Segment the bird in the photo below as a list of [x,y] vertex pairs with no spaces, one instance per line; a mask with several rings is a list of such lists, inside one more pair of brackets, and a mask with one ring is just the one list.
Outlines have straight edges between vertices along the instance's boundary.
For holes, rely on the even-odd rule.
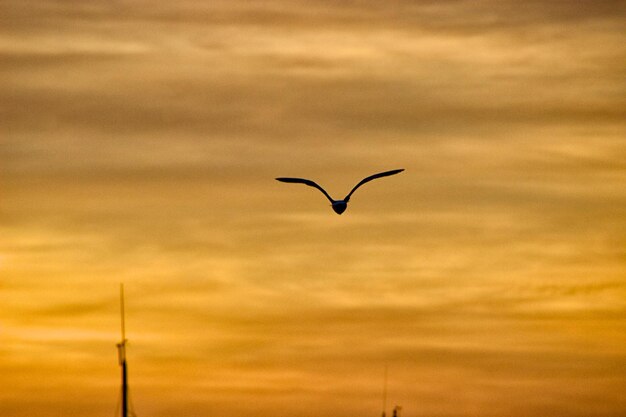
[[275,179],[281,182],[290,183],[301,183],[316,188],[322,192],[331,203],[332,208],[339,216],[347,209],[347,205],[352,195],[361,185],[378,178],[394,175],[404,171],[404,169],[395,169],[393,170],[387,171],[371,175],[363,179],[348,193],[346,197],[340,200],[335,200],[319,185],[315,182],[307,179],[287,177],[279,177]]

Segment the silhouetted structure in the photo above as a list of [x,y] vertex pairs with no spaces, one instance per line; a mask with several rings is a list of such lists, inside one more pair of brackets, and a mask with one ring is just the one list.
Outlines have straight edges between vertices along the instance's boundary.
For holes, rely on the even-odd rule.
[[[382,417],[386,417],[386,411],[387,393],[388,371],[388,366],[385,366],[384,379],[383,393],[382,410]],[[392,413],[392,417],[400,417],[400,413],[402,409],[402,407],[398,405],[396,405],[393,409]]]
[[384,377],[383,396],[382,413],[382,417],[386,417],[386,413],[385,412],[386,408],[387,392],[387,387],[388,371],[388,367],[386,364],[385,368]]
[[120,284],[120,294],[121,316],[121,332],[122,338],[121,342],[117,344],[119,364],[120,364],[122,371],[122,390],[121,413],[121,417],[128,417],[128,387],[127,368],[126,355],[125,351],[127,340],[125,337],[125,325],[124,302],[124,291],[123,284]]

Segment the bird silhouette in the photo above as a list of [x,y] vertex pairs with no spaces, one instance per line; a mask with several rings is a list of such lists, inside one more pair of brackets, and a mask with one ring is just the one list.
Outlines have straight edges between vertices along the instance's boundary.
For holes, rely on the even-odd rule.
[[403,169],[396,169],[371,175],[361,180],[347,195],[343,200],[335,200],[319,185],[313,181],[306,179],[286,177],[279,177],[275,180],[288,183],[301,183],[316,188],[322,192],[331,203],[332,208],[337,214],[341,215],[346,209],[351,196],[361,185],[378,178],[397,174],[405,170]]

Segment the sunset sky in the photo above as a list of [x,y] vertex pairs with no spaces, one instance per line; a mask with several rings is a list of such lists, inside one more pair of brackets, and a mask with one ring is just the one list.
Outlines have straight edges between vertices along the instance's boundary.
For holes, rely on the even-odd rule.
[[[388,416],[394,404],[403,406],[402,417],[623,417],[626,411],[626,7],[622,1],[413,0],[179,0],[171,2],[148,0],[0,0],[0,414],[4,417],[113,417],[120,394],[120,373],[115,345],[120,340],[119,285],[125,283],[131,401],[138,417],[365,417],[381,415],[384,372],[388,367]],[[338,217],[321,194],[308,186],[278,183],[274,177],[293,176],[315,179],[335,197],[343,197],[362,177],[398,167],[406,172],[367,184],[353,195],[347,212]]]

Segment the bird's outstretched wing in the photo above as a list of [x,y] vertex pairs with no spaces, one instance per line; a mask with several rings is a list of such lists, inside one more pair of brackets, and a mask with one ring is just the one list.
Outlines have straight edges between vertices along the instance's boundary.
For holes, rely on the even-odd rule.
[[275,179],[282,182],[291,183],[300,183],[316,188],[322,192],[328,199],[331,203],[334,201],[329,195],[323,188],[313,181],[305,179],[298,178],[280,177]]
[[394,169],[396,170],[392,170],[374,174],[365,178],[358,183],[350,192],[344,199],[344,201],[348,202],[352,194],[362,185],[370,181],[378,178],[397,174],[405,170],[403,169]]

